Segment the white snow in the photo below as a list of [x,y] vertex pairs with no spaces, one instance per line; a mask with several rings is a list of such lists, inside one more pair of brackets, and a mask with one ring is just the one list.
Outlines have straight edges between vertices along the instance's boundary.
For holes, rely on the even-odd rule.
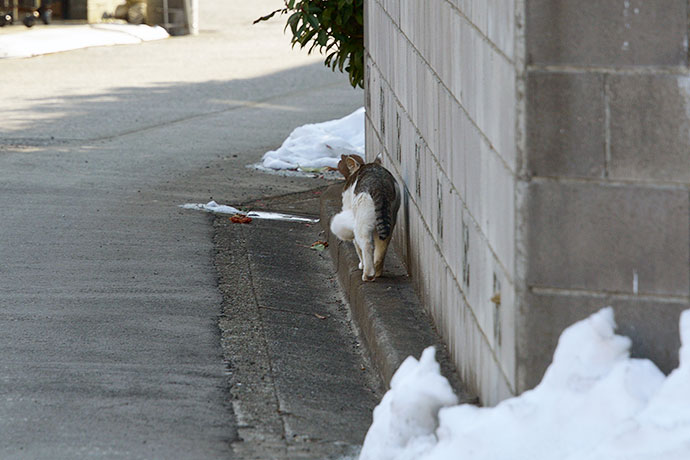
[[416,459],[436,443],[434,432],[438,425],[438,413],[441,408],[457,404],[458,400],[447,380],[440,373],[440,367],[435,358],[435,348],[429,347],[422,354],[419,361],[410,356],[404,361],[391,379],[391,387],[373,413],[373,423],[366,436],[360,456],[360,460],[407,459]]
[[266,152],[263,157],[261,167],[276,170],[289,169],[298,169],[309,172],[327,167],[336,168],[342,154],[353,154],[364,155],[364,108],[360,108],[351,114],[340,119],[314,124],[308,124],[296,128],[277,150]]
[[643,460],[690,459],[690,309],[682,314],[680,326],[682,344],[679,367],[666,378],[650,360],[630,358],[631,339],[616,334],[613,310],[608,307],[566,329],[561,336],[553,360],[540,384],[534,389],[489,408],[454,404],[448,383],[440,374],[438,365],[434,365],[432,348],[426,350],[419,361],[407,359],[393,377],[390,389],[374,412],[374,419],[365,440],[359,460],[470,460],[551,460],[555,459],[580,460],[628,459]]
[[199,210],[213,213],[228,214],[235,214],[240,213],[240,210],[231,206],[225,205],[220,205],[214,201],[210,201],[209,203],[203,204],[188,203],[179,206],[183,208],[188,209]]
[[163,27],[156,26],[124,24],[91,24],[93,25],[45,26],[24,30],[18,33],[9,33],[0,35],[0,58],[22,58],[83,48],[98,46],[136,44],[146,41],[163,39],[169,36]]
[[253,219],[275,220],[299,222],[312,223],[316,223],[320,219],[316,219],[288,214],[263,211],[252,211],[244,212],[234,207],[226,205],[221,205],[213,201],[211,201],[205,204],[189,203],[180,205],[181,208],[187,209],[198,210],[220,214],[242,214]]

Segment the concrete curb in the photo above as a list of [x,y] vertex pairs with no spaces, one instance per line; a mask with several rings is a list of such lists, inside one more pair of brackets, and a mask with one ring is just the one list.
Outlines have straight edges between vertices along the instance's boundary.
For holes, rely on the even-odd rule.
[[449,356],[447,348],[436,331],[430,317],[419,301],[401,258],[391,246],[386,257],[383,276],[372,283],[361,282],[361,272],[358,268],[358,258],[352,243],[339,241],[329,230],[330,219],[341,209],[342,182],[329,187],[321,196],[320,220],[325,232],[340,283],[351,309],[354,322],[359,329],[381,379],[387,388],[394,373],[407,356],[418,358],[426,347],[432,345],[436,347],[436,358],[441,365],[443,375],[448,379],[462,402],[472,402],[477,399],[467,393]]

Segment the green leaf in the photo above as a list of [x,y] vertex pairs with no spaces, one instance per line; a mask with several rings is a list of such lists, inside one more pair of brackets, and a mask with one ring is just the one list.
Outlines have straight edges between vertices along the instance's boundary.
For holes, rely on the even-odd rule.
[[320,25],[318,20],[316,16],[310,14],[305,16],[310,25],[316,29],[318,29]]
[[324,64],[333,70],[338,69],[347,73],[349,81],[353,87],[363,87],[364,66],[363,61],[364,52],[363,41],[363,0],[284,0],[285,8],[274,11],[256,21],[267,20],[277,14],[289,14],[286,25],[285,30],[289,28],[292,34],[291,43],[293,47],[298,44],[302,48],[307,47],[309,54],[317,47],[325,56]]
[[321,29],[318,33],[317,42],[320,46],[326,46],[327,44],[327,34],[325,30]]

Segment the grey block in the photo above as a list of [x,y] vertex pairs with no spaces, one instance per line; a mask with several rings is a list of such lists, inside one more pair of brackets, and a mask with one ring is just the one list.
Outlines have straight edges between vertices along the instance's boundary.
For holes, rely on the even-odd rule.
[[620,75],[611,77],[609,81],[611,125],[611,147],[610,178],[690,182],[690,80],[687,76],[667,75]]
[[531,175],[554,176],[559,175],[589,177],[603,177],[605,168],[604,91],[603,74],[531,72],[528,77],[527,93],[527,165]]
[[527,0],[526,11],[528,64],[560,64],[606,66],[651,65],[685,65],[687,61],[686,41],[688,36],[687,23],[687,2],[683,0],[631,0],[626,2],[565,0]]
[[615,292],[633,293],[635,272],[639,294],[689,295],[689,199],[687,190],[659,189],[651,187],[613,186],[591,183],[566,183],[539,181],[528,186],[527,222],[531,224],[527,232],[528,260],[527,281],[530,286],[535,286]]
[[529,294],[525,300],[526,306],[522,326],[518,332],[521,336],[518,341],[519,391],[523,391],[533,387],[540,382],[546,369],[551,362],[560,335],[565,328],[578,321],[607,306],[613,306],[617,328],[616,333],[632,338],[631,357],[651,359],[664,373],[668,373],[678,366],[678,352],[680,345],[678,321],[681,311],[690,308],[689,302],[667,302],[630,298],[614,298],[606,297],[549,295]]

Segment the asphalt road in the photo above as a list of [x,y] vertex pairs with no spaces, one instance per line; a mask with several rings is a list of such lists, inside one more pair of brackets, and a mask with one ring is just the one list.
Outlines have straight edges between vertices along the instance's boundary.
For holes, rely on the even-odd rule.
[[280,20],[251,27],[251,20],[281,5],[282,1],[216,2],[201,0],[201,35],[135,45],[86,49],[35,58],[0,62],[0,383],[0,458],[167,458],[232,458],[232,443],[239,438],[237,420],[228,398],[230,381],[217,325],[224,304],[214,263],[213,224],[207,215],[179,209],[176,205],[213,199],[230,203],[305,190],[324,184],[322,180],[268,176],[246,168],[267,150],[277,147],[296,125],[342,117],[362,105],[362,93],[350,88],[345,77],[321,66],[320,59],[291,49]]

